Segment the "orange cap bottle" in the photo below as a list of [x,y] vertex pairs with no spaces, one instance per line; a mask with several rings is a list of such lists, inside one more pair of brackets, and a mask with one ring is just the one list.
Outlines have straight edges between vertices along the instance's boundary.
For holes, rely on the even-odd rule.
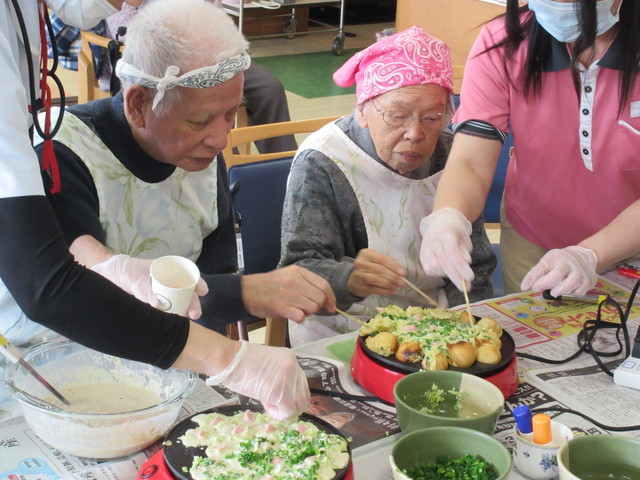
[[552,442],[551,419],[548,414],[539,413],[534,415],[532,419],[533,437],[533,443],[538,444],[546,444]]

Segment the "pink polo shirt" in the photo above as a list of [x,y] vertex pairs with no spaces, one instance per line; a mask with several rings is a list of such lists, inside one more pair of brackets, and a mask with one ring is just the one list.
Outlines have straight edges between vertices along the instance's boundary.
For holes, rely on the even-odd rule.
[[603,58],[582,73],[582,91],[577,95],[572,78],[566,44],[554,42],[553,52],[543,75],[540,95],[525,99],[522,93],[524,62],[528,46],[526,41],[521,44],[508,68],[512,83],[508,81],[503,62],[503,49],[499,48],[478,56],[480,52],[504,38],[504,21],[498,18],[483,28],[471,51],[466,65],[461,94],[461,105],[454,118],[455,123],[471,120],[482,120],[503,131],[511,129],[515,148],[508,167],[505,188],[506,217],[516,230],[528,240],[546,249],[559,248],[576,244],[605,227],[624,209],[640,197],[640,79],[636,82],[622,113],[618,119],[619,74],[615,56],[619,48],[615,40]]

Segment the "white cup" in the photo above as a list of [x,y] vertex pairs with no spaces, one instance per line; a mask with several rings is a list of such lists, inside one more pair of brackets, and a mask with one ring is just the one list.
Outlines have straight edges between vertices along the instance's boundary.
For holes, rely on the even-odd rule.
[[518,471],[527,477],[535,480],[552,479],[557,479],[559,474],[558,465],[558,451],[562,445],[573,438],[573,432],[569,427],[551,419],[552,439],[550,443],[541,445],[533,443],[532,438],[532,434],[523,434],[514,426],[514,432],[515,444],[513,450],[513,462]]
[[152,281],[152,289],[160,303],[158,309],[168,312],[186,316],[196,285],[200,278],[200,273],[198,267],[189,259],[179,256],[170,255],[159,258],[153,261],[150,268],[150,272]]

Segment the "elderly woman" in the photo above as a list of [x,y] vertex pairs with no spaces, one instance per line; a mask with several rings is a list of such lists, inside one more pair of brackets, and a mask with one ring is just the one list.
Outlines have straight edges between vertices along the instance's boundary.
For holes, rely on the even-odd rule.
[[[369,319],[378,307],[394,304],[404,307],[415,305],[431,306],[404,279],[415,285],[445,307],[463,303],[463,294],[447,278],[426,276],[419,260],[421,237],[419,228],[421,218],[432,210],[436,187],[451,145],[452,135],[448,127],[451,112],[452,72],[448,46],[416,26],[386,38],[358,53],[333,75],[339,86],[357,85],[357,104],[353,114],[328,125],[308,137],[300,147],[293,162],[284,207],[282,226],[282,265],[296,264],[303,266],[327,279],[335,292],[339,308],[361,319]],[[497,263],[480,216],[473,224],[471,264],[476,276],[468,293],[473,301],[493,296],[491,275]],[[320,315],[307,318],[303,323],[289,322],[292,346],[357,329],[358,325],[349,319],[339,316]]]

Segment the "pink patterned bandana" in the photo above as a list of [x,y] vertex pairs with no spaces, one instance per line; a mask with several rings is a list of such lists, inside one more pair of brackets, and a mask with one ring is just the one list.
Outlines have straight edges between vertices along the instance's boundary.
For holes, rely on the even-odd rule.
[[357,53],[333,74],[334,82],[339,86],[348,87],[356,83],[357,105],[386,92],[411,85],[436,84],[453,93],[452,66],[449,47],[443,42],[428,34],[420,27],[416,26],[383,39]]

